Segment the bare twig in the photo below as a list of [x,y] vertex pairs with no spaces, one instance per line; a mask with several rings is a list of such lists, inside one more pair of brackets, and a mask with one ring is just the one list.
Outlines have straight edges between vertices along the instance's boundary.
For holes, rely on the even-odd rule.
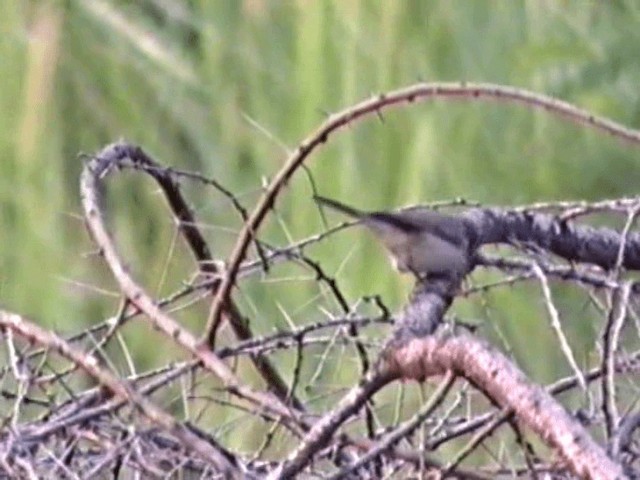
[[138,408],[144,415],[155,423],[172,432],[206,460],[210,462],[220,471],[234,478],[240,478],[240,472],[235,462],[222,453],[209,443],[202,440],[168,414],[137,393],[126,384],[119,380],[106,370],[99,367],[96,359],[73,348],[63,340],[51,333],[40,328],[17,315],[6,311],[0,311],[0,325],[3,329],[7,329],[31,341],[47,347],[72,361],[90,375],[103,386],[121,399],[125,400]]
[[402,439],[408,436],[421,425],[424,420],[429,417],[442,402],[455,382],[455,376],[452,372],[448,372],[436,390],[431,397],[414,417],[405,422],[393,431],[380,440],[377,445],[369,450],[369,452],[361,457],[355,462],[342,469],[330,478],[335,480],[342,478],[364,466],[391,448]]
[[[87,163],[82,173],[81,182],[82,203],[85,211],[86,220],[94,239],[99,246],[104,257],[120,287],[131,303],[145,313],[157,328],[196,358],[200,360],[205,368],[220,378],[231,392],[245,398],[278,415],[288,418],[295,418],[292,412],[275,395],[254,391],[242,384],[221,359],[207,348],[202,348],[194,336],[163,311],[133,279],[128,272],[118,254],[104,223],[99,194],[99,182],[107,170],[112,164],[113,158],[128,158],[130,154],[129,148],[113,145],[114,152],[104,158],[99,156]],[[205,249],[206,245],[202,244],[199,248]]]
[[370,399],[372,395],[395,378],[395,375],[388,371],[370,371],[360,384],[352,389],[343,399],[336,408],[314,424],[313,428],[309,431],[300,445],[290,456],[288,460],[284,462],[269,475],[268,479],[282,479],[291,478],[304,469],[311,460],[314,454],[323,448],[329,441],[338,428],[351,416],[355,414]]
[[533,264],[533,273],[539,278],[550,319],[552,328],[556,334],[562,351],[570,366],[574,372],[585,395],[588,394],[588,387],[582,371],[578,365],[573,354],[571,347],[563,331],[560,319],[559,313],[553,301],[551,291],[546,276],[538,264]]
[[603,373],[602,386],[602,409],[605,421],[605,431],[608,438],[612,437],[618,428],[619,416],[616,405],[615,392],[615,361],[614,356],[618,346],[620,332],[623,326],[626,317],[631,286],[628,282],[613,291],[611,308],[603,334],[602,349],[602,369]]

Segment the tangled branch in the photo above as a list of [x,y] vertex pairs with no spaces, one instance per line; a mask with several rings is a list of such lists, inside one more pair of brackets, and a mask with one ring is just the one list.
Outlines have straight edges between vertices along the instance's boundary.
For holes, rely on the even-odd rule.
[[[635,302],[640,286],[626,272],[640,269],[640,235],[631,228],[640,206],[640,198],[616,199],[591,203],[553,203],[510,208],[472,207],[459,214],[473,234],[475,253],[471,272],[490,270],[500,276],[489,283],[462,285],[458,277],[420,278],[402,311],[392,315],[379,297],[350,301],[335,277],[307,252],[342,226],[287,245],[273,246],[260,237],[259,230],[291,176],[335,131],[386,108],[437,98],[498,100],[541,109],[638,145],[640,133],[550,97],[504,86],[460,84],[420,84],[373,98],[333,115],[299,145],[267,187],[251,214],[229,188],[203,175],[163,167],[140,147],[123,142],[109,145],[86,162],[81,178],[81,197],[87,226],[124,299],[118,315],[67,339],[12,312],[0,311],[0,325],[7,359],[0,396],[8,403],[0,436],[0,467],[8,477],[53,475],[86,477],[110,472],[134,471],[156,477],[184,470],[206,478],[292,478],[299,474],[338,478],[376,478],[431,473],[444,477],[478,479],[509,475],[615,479],[637,474],[640,451],[633,435],[640,424],[635,391],[621,388],[639,370],[640,353],[621,348],[621,332],[632,318],[640,331]],[[165,299],[154,299],[129,271],[109,230],[103,199],[108,180],[124,168],[151,176],[160,187],[186,246],[195,260],[198,277]],[[475,328],[445,320],[457,298],[480,298],[489,291],[518,286],[537,280],[558,346],[573,374],[545,388],[528,377],[514,361],[489,343]],[[310,318],[275,333],[255,334],[255,320],[239,306],[232,290],[259,271],[268,278],[279,261],[312,273],[319,291],[336,301],[338,313],[323,305],[325,318]],[[227,263],[217,259],[182,191],[182,180],[199,182],[222,193],[237,212],[243,224]],[[552,282],[575,286],[600,312],[603,332],[599,360],[590,371],[578,363],[552,292]],[[170,347],[177,349],[186,360],[134,375],[122,374],[106,350],[136,317]],[[315,381],[328,369],[341,370],[337,348],[362,367],[358,377],[333,388]],[[192,332],[170,312],[186,301],[210,308],[201,332]],[[445,377],[421,406],[405,403],[409,381],[423,385],[439,375]],[[627,224],[619,230],[588,225],[590,214],[627,213]],[[233,437],[250,418],[258,446],[239,448]],[[479,449],[495,452],[497,444],[510,454],[486,463]],[[225,344],[217,338],[222,325],[228,325],[236,340]],[[260,377],[259,383],[236,364],[245,357]],[[484,247],[501,244],[500,256],[487,254]],[[566,398],[570,393],[581,408],[570,410]],[[534,445],[546,444],[553,456]],[[253,243],[257,258],[247,257]],[[179,401],[171,400],[179,384]]]

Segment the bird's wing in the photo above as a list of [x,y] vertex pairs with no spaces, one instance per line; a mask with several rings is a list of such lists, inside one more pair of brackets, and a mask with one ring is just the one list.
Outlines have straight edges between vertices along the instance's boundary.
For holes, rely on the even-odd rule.
[[457,217],[440,213],[432,210],[421,208],[402,211],[401,214],[404,220],[414,225],[419,229],[425,229],[424,225],[428,225],[429,232],[455,245],[462,247],[466,237],[466,231],[463,220]]
[[315,195],[314,199],[318,204],[329,207],[342,213],[354,218],[359,219],[367,215],[365,212],[356,209],[331,199],[317,195]]

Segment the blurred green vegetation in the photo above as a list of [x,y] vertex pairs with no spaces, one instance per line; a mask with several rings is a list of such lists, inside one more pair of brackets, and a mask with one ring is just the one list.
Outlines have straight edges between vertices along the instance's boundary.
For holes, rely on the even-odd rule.
[[[420,81],[480,81],[510,84],[553,95],[631,126],[640,127],[640,4],[636,1],[404,1],[141,0],[136,2],[105,0],[30,1],[3,1],[0,18],[0,153],[0,301],[7,307],[63,331],[76,330],[116,312],[118,293],[102,261],[95,256],[79,213],[78,175],[82,167],[78,152],[92,152],[121,137],[141,145],[162,163],[215,177],[250,207],[258,197],[263,180],[274,174],[292,148],[330,113],[371,95]],[[486,204],[515,204],[562,199],[596,199],[635,194],[640,183],[639,152],[612,139],[539,112],[505,104],[438,101],[404,108],[364,121],[337,135],[308,162],[321,193],[364,208],[381,208],[460,197]],[[159,195],[148,181],[127,173],[109,183],[111,222],[121,249],[136,276],[155,294],[167,294],[195,270],[179,242],[175,244],[175,228]],[[537,284],[490,293],[480,302],[459,302],[456,311],[466,319],[477,319],[541,381],[568,372],[547,322]],[[368,235],[350,229],[310,251],[340,283],[352,300],[377,293],[394,309],[402,304],[411,282],[392,273],[381,251]],[[257,332],[321,317],[311,294],[317,291],[312,275],[280,267],[290,278],[248,280],[237,296]],[[309,180],[300,172],[279,201],[276,217],[263,229],[264,238],[278,245],[320,231],[324,226],[312,201]],[[188,183],[184,186],[217,256],[225,259],[241,224],[222,195]],[[599,312],[572,299],[578,295],[566,288],[554,288],[568,332],[582,362],[594,353],[586,350],[599,330]],[[153,364],[159,353],[138,325],[129,340],[136,356]],[[204,306],[180,313],[194,329],[203,323]],[[327,382],[338,383],[357,374],[356,367],[333,372]]]

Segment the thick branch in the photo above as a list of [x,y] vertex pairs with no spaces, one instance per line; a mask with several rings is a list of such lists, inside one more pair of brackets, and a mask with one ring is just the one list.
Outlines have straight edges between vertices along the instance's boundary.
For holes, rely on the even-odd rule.
[[557,450],[573,472],[583,478],[600,479],[616,479],[625,478],[621,467],[611,460],[600,446],[593,440],[579,423],[575,420],[542,388],[531,383],[519,369],[500,352],[486,343],[467,334],[449,335],[444,334],[412,339],[388,350],[386,358],[392,371],[397,372],[401,377],[422,380],[431,376],[444,374],[450,370],[467,379],[499,405],[512,409],[518,421],[526,425]]
[[[619,260],[620,247],[623,240],[622,234],[609,228],[597,228],[565,221],[557,216],[544,213],[494,208],[478,208],[467,211],[462,214],[476,233],[479,244],[521,242],[535,245],[544,250],[559,256],[569,261],[591,263],[606,269],[614,268]],[[627,269],[636,270],[640,269],[640,233],[635,232],[627,234],[624,244],[621,266]]]
[[355,121],[394,106],[437,98],[453,98],[467,100],[491,100],[522,104],[531,108],[541,109],[568,119],[576,123],[608,133],[616,137],[635,144],[640,144],[640,131],[631,129],[605,118],[599,117],[563,101],[544,95],[512,87],[492,84],[471,84],[463,83],[422,83],[374,97],[331,116],[314,132],[302,141],[297,149],[292,153],[267,187],[258,204],[243,227],[229,260],[229,266],[224,279],[212,304],[206,330],[202,338],[212,344],[223,312],[240,267],[250,243],[282,189],[312,151],[327,142],[330,135]]

